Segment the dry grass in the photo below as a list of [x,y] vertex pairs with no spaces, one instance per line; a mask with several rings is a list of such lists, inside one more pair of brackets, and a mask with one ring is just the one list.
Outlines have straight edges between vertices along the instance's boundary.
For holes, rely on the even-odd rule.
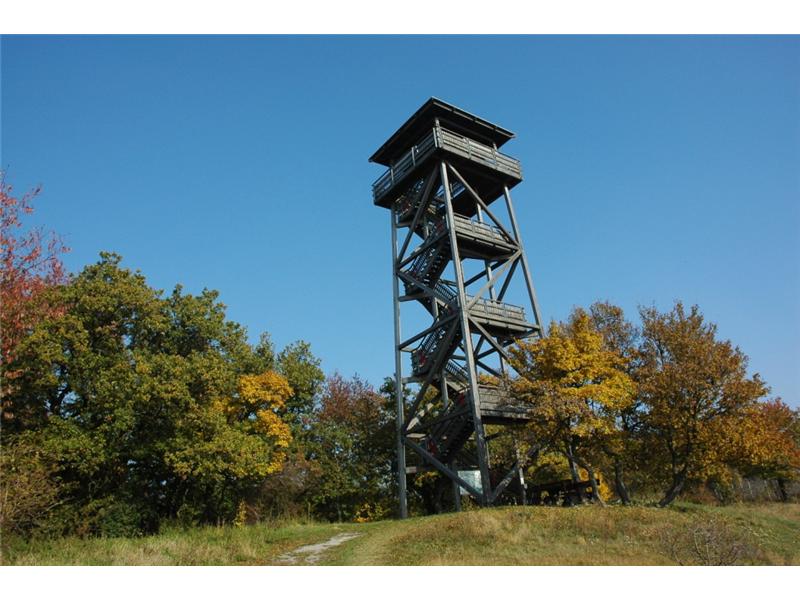
[[241,528],[227,527],[207,527],[188,530],[175,530],[158,535],[139,538],[100,538],[90,539],[68,538],[35,541],[27,543],[17,540],[8,544],[3,553],[3,564],[28,565],[272,565],[278,556],[299,546],[326,540],[337,533],[351,529],[354,525],[298,524],[265,524]]
[[307,524],[259,525],[242,528],[201,528],[136,539],[70,539],[10,544],[4,559],[8,564],[157,565],[273,565],[279,555],[306,544],[321,542],[343,532],[356,532],[362,535],[326,552],[320,564],[349,565],[653,565],[676,564],[800,564],[800,504],[740,505],[722,508],[685,504],[672,508],[583,506],[569,509],[553,507],[511,507],[367,524]]
[[650,507],[613,507],[585,506],[568,509],[554,507],[502,508],[410,520],[402,523],[378,524],[370,534],[328,555],[327,564],[398,565],[664,565],[687,564],[800,564],[800,505],[745,506],[714,508],[683,505],[667,510]]
[[381,545],[363,554],[352,548],[350,560],[356,564],[451,565],[577,565],[662,564],[666,563],[656,544],[658,524],[651,509],[582,507],[571,509],[548,507],[525,508],[521,507],[479,511],[421,519],[379,533]]

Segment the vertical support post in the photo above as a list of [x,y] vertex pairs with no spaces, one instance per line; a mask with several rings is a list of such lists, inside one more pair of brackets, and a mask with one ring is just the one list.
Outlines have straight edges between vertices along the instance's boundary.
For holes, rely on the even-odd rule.
[[[450,404],[449,399],[449,393],[447,387],[447,381],[445,373],[442,371],[441,385],[441,389],[440,387],[444,410],[446,414]],[[454,508],[456,512],[460,512],[461,508],[460,497],[460,487],[458,483],[452,480],[452,486],[454,497]],[[458,468],[455,460],[451,460],[447,465],[452,471],[457,472]]]
[[[461,512],[462,508],[461,499],[461,488],[459,484],[454,481],[453,483],[454,499],[454,508],[455,512]],[[450,467],[454,472],[458,472],[456,468]]]
[[[496,301],[497,297],[495,287],[491,282],[493,274],[490,264],[490,261],[484,261],[486,273],[486,278],[489,283],[489,292],[491,300]],[[505,361],[502,355],[498,353],[500,372],[504,375],[506,374]],[[479,223],[484,223],[483,212],[479,204],[476,202],[477,219]]]
[[491,485],[488,468],[488,455],[480,409],[480,395],[478,386],[477,373],[469,324],[463,273],[457,241],[455,221],[446,163],[441,160],[440,165],[441,178],[444,193],[447,222],[458,294],[460,317],[466,362],[470,383],[470,392],[477,453],[482,485],[481,504],[485,506],[489,504],[489,499],[491,495]]
[[[535,320],[535,324],[542,328],[541,315],[532,280],[526,253],[524,249],[508,187],[504,185],[503,190],[505,200],[514,236],[515,237],[521,253],[521,258],[525,280]],[[539,335],[543,335],[541,329]]]
[[[496,300],[496,294],[494,285],[491,283],[492,275],[492,270],[490,266],[490,261],[486,260],[488,261],[484,261],[486,272],[486,278],[489,283],[489,290],[491,300]],[[480,206],[476,202],[477,216],[478,222],[482,224],[484,223],[483,212]]]
[[392,252],[393,294],[394,307],[395,365],[396,405],[396,445],[398,480],[399,514],[401,519],[407,518],[406,464],[405,455],[405,447],[403,442],[404,406],[402,371],[402,357],[400,347],[401,342],[400,311],[397,249],[397,229],[395,208],[393,204],[390,211],[391,225]]

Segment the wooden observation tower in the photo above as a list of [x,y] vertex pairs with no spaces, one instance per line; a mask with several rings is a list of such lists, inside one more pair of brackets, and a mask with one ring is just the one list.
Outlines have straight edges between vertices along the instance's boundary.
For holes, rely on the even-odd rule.
[[[389,209],[391,215],[397,408],[397,464],[401,517],[407,516],[406,473],[435,469],[453,481],[457,508],[461,493],[467,493],[483,506],[495,504],[521,469],[518,461],[499,470],[491,464],[485,427],[521,424],[527,419],[527,408],[512,404],[502,382],[509,371],[507,347],[518,340],[541,335],[540,313],[509,190],[523,180],[519,161],[498,151],[515,134],[436,98],[430,98],[369,159],[388,168],[372,186],[374,205]],[[401,331],[401,307],[405,324],[408,303],[417,307],[420,329],[404,338]],[[524,297],[526,308],[505,301],[515,291]],[[415,388],[413,400],[405,400],[404,383]]]

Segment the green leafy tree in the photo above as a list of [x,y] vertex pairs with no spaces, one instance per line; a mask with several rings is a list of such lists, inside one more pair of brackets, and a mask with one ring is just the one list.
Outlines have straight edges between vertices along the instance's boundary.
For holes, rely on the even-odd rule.
[[293,394],[286,404],[286,409],[292,422],[296,424],[301,423],[302,419],[313,412],[316,401],[325,381],[325,376],[320,366],[321,360],[312,354],[310,343],[300,340],[286,346],[278,355],[276,364],[278,370],[288,381],[293,390]]
[[205,290],[198,296],[186,294],[178,286],[168,298],[148,286],[142,274],[121,267],[119,255],[102,253],[100,262],[88,266],[57,292],[63,312],[39,323],[19,346],[14,366],[21,374],[12,401],[26,413],[26,428],[57,465],[57,476],[68,491],[74,519],[66,528],[83,533],[123,534],[156,528],[162,519],[179,515],[189,521],[215,522],[231,519],[242,497],[281,465],[290,436],[279,416],[293,392],[284,376],[264,371],[265,357],[252,349],[241,326],[228,320],[215,292]]

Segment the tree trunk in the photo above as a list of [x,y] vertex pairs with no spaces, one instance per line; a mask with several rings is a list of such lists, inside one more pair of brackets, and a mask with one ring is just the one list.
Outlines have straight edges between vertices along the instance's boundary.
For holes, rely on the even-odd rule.
[[619,460],[614,460],[615,490],[623,505],[630,505],[631,501],[630,494],[624,481],[623,476],[623,468]]
[[435,487],[434,494],[434,505],[436,514],[440,514],[444,512],[443,509],[443,495],[446,488],[447,482],[444,478],[440,478]]
[[592,492],[594,500],[598,502],[600,505],[605,506],[605,502],[601,497],[599,493],[599,487],[593,469],[587,465],[584,467],[587,471],[592,488]]
[[706,485],[719,504],[725,504],[725,496],[718,483],[714,481],[708,481]]
[[573,483],[577,483],[579,480],[579,475],[577,471],[576,465],[574,461],[570,456],[570,454],[567,454],[568,462],[571,476]]
[[[574,462],[587,471],[588,476],[592,489],[592,493],[593,499],[603,506],[606,505],[599,493],[599,488],[593,468],[585,461],[574,455],[566,455],[571,464]],[[583,504],[583,499],[581,495],[581,501]]]
[[780,495],[780,497],[782,502],[788,502],[789,500],[788,494],[786,488],[786,483],[785,479],[781,478],[777,478],[777,483]]
[[685,469],[674,475],[672,483],[662,499],[658,503],[660,507],[665,507],[672,503],[680,494],[682,492],[686,482],[686,471]]

